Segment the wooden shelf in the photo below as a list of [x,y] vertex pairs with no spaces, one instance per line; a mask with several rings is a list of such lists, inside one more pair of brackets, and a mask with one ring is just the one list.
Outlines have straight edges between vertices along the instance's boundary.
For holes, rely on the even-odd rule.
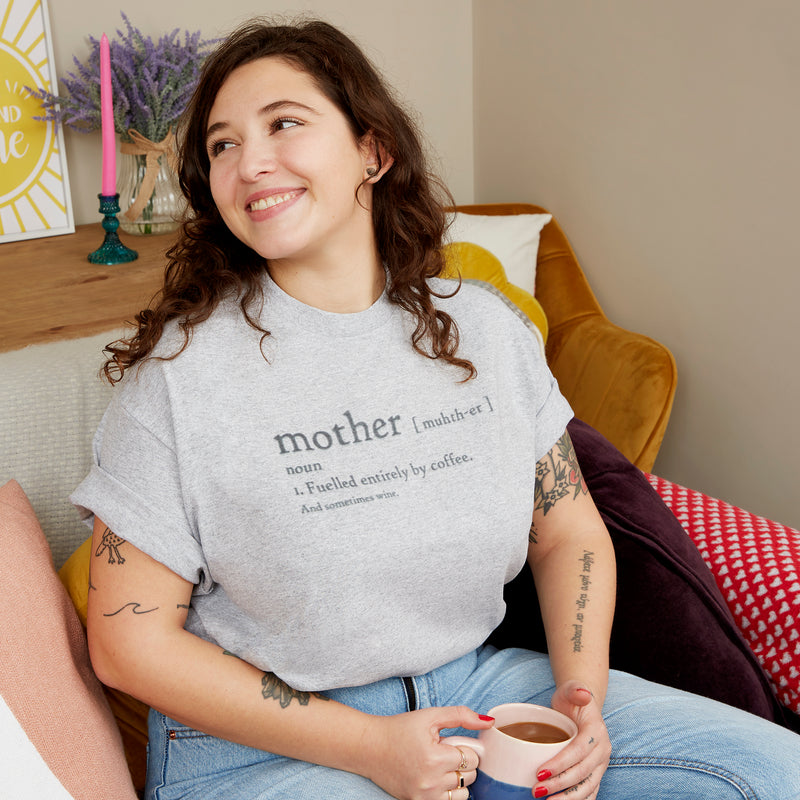
[[166,262],[165,253],[174,240],[175,234],[134,236],[122,233],[120,237],[126,246],[137,251],[139,257],[132,262],[110,266],[91,264],[86,257],[102,244],[104,234],[101,224],[76,226],[76,233],[0,244],[0,282],[2,298],[0,305],[0,352],[14,350],[28,345],[95,334],[121,326],[147,305],[160,287]]

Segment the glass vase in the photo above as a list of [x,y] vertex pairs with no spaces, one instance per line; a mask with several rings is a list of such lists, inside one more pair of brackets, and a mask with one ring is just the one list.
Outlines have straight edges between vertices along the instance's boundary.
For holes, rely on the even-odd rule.
[[158,170],[153,191],[136,219],[130,220],[125,213],[135,202],[141,193],[147,169],[147,157],[143,154],[120,153],[119,158],[118,191],[120,196],[119,203],[122,210],[118,217],[121,229],[127,233],[139,235],[167,233],[178,229],[185,206],[185,202],[178,185],[177,177],[167,162],[166,156],[162,154],[158,161]]

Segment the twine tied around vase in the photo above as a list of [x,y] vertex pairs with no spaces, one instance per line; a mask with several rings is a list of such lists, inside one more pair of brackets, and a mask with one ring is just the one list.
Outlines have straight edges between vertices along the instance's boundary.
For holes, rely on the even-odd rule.
[[178,163],[175,144],[176,138],[171,129],[161,142],[154,142],[148,139],[133,129],[129,129],[128,134],[132,141],[120,141],[120,152],[125,154],[146,156],[146,168],[140,191],[132,205],[124,212],[124,216],[132,222],[137,219],[154,191],[156,180],[159,170],[159,159],[161,155],[165,155],[170,169],[177,172]]

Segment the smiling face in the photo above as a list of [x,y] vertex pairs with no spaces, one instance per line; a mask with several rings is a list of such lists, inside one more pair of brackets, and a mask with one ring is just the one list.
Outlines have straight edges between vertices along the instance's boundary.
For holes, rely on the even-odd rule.
[[318,87],[308,74],[284,60],[268,56],[235,68],[218,92],[208,118],[206,142],[210,163],[210,188],[215,203],[225,223],[236,236],[268,261],[271,269],[295,270],[302,266],[311,266],[318,270],[341,265],[354,258],[374,258],[375,248],[370,206],[372,186],[363,183],[376,160],[369,147],[359,145],[344,114]]

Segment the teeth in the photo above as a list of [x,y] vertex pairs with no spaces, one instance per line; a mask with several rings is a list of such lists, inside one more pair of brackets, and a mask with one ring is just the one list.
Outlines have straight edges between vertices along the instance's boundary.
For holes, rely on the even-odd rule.
[[268,197],[258,199],[250,204],[250,210],[254,211],[265,210],[290,199],[295,195],[291,192],[279,195],[272,195]]

